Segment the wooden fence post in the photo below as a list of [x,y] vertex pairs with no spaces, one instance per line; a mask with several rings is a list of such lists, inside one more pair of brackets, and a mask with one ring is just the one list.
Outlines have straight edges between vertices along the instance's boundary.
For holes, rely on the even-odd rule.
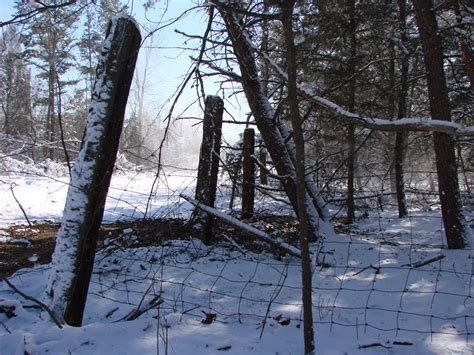
[[126,105],[141,40],[139,29],[133,19],[123,14],[112,19],[108,27],[107,33],[97,67],[95,84],[93,89],[92,100],[81,148],[71,174],[71,179],[60,231],[58,232],[45,299],[58,319],[74,326],[81,326],[95,255],[95,251],[98,233],[102,220],[105,202],[116,158]]
[[[223,100],[218,96],[207,96],[205,102],[205,110],[203,124],[203,137],[200,152],[195,198],[199,202],[214,208],[215,203],[220,156],[223,111],[224,107]],[[212,217],[196,208],[193,213],[192,222],[200,232],[203,242],[208,246],[212,241]]]
[[262,140],[259,155],[260,168],[259,173],[260,171],[259,177],[260,175],[260,184],[263,185],[268,185],[268,176],[266,168],[267,158],[267,151],[265,147],[263,146],[263,142]]
[[242,219],[248,219],[253,216],[254,208],[255,184],[255,164],[254,160],[255,146],[255,131],[251,128],[244,129],[243,149],[242,153],[243,157],[243,175],[242,198]]

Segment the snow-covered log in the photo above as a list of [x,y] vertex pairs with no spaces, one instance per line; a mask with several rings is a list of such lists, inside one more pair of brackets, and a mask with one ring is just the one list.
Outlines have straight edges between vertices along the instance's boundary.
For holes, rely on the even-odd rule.
[[283,241],[279,238],[274,237],[239,220],[216,209],[205,205],[185,195],[180,194],[180,198],[181,197],[189,202],[196,207],[207,213],[212,215],[227,223],[232,225],[256,237],[283,250],[294,256],[301,257],[301,251],[297,248]]
[[116,16],[110,23],[98,63],[90,110],[80,152],[71,173],[71,179],[61,226],[57,236],[50,274],[45,296],[45,301],[60,321],[75,326],[81,325],[94,259],[98,231],[102,221],[104,206],[116,158],[125,110],[141,39],[138,27],[132,18],[125,15]]

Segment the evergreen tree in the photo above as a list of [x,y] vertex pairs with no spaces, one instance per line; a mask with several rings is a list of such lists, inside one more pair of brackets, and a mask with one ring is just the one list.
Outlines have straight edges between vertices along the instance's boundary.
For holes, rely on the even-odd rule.
[[19,32],[15,26],[8,26],[2,29],[2,37],[0,40],[0,96],[1,112],[3,116],[3,132],[8,135],[23,136],[31,132],[32,127],[31,116],[30,87],[31,76],[21,52],[22,52]]
[[[60,118],[59,114],[62,110],[62,103],[61,96],[66,86],[75,82],[64,80],[64,76],[74,64],[73,48],[74,44],[73,33],[77,17],[76,13],[72,7],[62,7],[49,9],[39,14],[30,22],[26,24],[26,30],[22,33],[23,41],[26,49],[25,54],[29,61],[34,67],[33,71],[46,85],[40,103],[46,107],[46,114],[44,118],[44,137],[48,145],[45,149],[45,156],[53,160],[59,158],[58,152],[55,148],[60,138]],[[24,10],[35,5],[17,2],[17,9]],[[44,3],[48,5],[56,4],[59,0],[51,0]]]

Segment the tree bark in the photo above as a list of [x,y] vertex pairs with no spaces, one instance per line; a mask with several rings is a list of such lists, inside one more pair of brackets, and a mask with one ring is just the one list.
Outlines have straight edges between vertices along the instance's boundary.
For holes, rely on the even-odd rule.
[[71,183],[69,189],[61,227],[58,233],[45,299],[57,318],[73,326],[81,326],[88,291],[89,283],[93,268],[98,231],[102,220],[105,202],[115,162],[131,82],[141,40],[139,31],[133,19],[123,16],[114,19],[109,26],[97,70],[90,112],[80,152],[71,173]]
[[294,42],[293,21],[292,19],[293,15],[294,1],[287,1],[281,5],[283,13],[283,28],[285,41],[286,59],[288,78],[287,82],[289,111],[293,129],[293,137],[295,145],[295,166],[296,174],[298,215],[299,225],[299,239],[301,252],[302,278],[303,325],[305,354],[314,354],[315,349],[314,336],[312,306],[312,281],[311,260],[309,248],[310,231],[311,231],[308,213],[308,207],[309,199],[307,195],[306,188],[305,155],[305,145],[303,132],[302,121],[299,111],[298,95],[297,88],[297,75],[296,50]]
[[[355,165],[355,126],[353,123],[349,123],[347,127],[347,146],[348,152],[347,165],[347,198],[346,202],[347,206],[347,223],[350,224],[354,222],[355,216],[354,185]],[[355,0],[348,0],[348,12],[350,24],[349,23],[350,51],[348,74],[352,76],[349,82],[349,109],[352,113],[355,109],[355,99],[356,83],[354,74],[356,70],[356,61],[357,49],[356,32],[357,26],[355,14]]]
[[[244,92],[255,119],[256,124],[261,134],[276,170],[281,179],[283,185],[294,210],[298,214],[296,174],[294,165],[281,133],[275,120],[275,112],[264,94],[248,34],[233,11],[238,4],[225,4],[221,2],[215,2],[214,4],[221,14],[232,42],[233,48],[239,64]],[[313,187],[306,184],[307,191],[315,192],[312,205],[309,206],[311,230],[311,234],[317,236],[334,233],[332,225],[329,220],[329,214],[325,212],[319,193]]]
[[242,219],[248,219],[252,217],[254,212],[255,182],[255,164],[254,160],[255,146],[255,131],[251,128],[244,129],[243,145],[243,149],[242,153],[243,157],[243,174],[242,197]]
[[[438,177],[438,185],[443,219],[448,247],[452,249],[463,248],[469,238],[469,231],[463,215],[462,204],[459,188],[453,137],[444,133],[434,132],[434,144],[436,159],[436,165]],[[451,121],[451,114],[447,87],[443,64],[443,54],[442,43],[436,20],[436,15],[432,9],[430,0],[413,0],[415,14],[423,50],[427,79],[430,109],[432,119]]]
[[[406,100],[408,93],[408,81],[409,59],[408,52],[406,54],[408,43],[406,24],[407,13],[406,12],[406,0],[398,0],[399,10],[399,26],[400,38],[403,54],[400,70],[400,81],[398,97],[398,106],[397,119],[399,120],[407,116],[407,104]],[[402,131],[396,133],[394,152],[395,183],[399,218],[405,218],[408,214],[408,210],[406,202],[406,198],[404,180],[404,164],[406,152],[407,138],[407,133]]]
[[[471,48],[472,48],[473,43],[471,42],[474,38],[473,31],[474,24],[467,24],[463,23],[463,10],[461,12],[460,1],[457,0],[453,1],[454,10],[457,20],[460,25],[460,30],[470,35],[465,35],[465,36],[457,31],[461,53],[465,64],[466,72],[470,82],[470,88],[472,93],[474,94],[474,55]],[[471,2],[470,11],[474,11],[474,6]],[[462,4],[461,3],[461,6],[465,6],[467,9],[468,5]]]
[[262,146],[260,147],[259,156],[260,167],[259,171],[260,183],[262,185],[268,185],[268,176],[266,168],[267,158],[267,153],[266,149]]
[[[218,96],[207,96],[205,102],[205,109],[203,123],[203,137],[200,152],[195,198],[199,202],[211,207],[214,207],[216,195],[219,165],[219,159],[221,143],[223,110],[224,108],[223,100]],[[212,217],[198,209],[193,212],[192,222],[201,234],[202,241],[208,245],[212,242]]]

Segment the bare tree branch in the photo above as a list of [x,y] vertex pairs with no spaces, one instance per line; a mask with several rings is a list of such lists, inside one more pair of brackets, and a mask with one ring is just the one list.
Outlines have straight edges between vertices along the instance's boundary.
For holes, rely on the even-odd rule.
[[31,301],[35,303],[43,309],[43,310],[47,312],[56,325],[61,329],[63,328],[62,324],[61,324],[51,310],[45,304],[33,297],[26,294],[21,291],[6,278],[4,276],[2,279],[3,283],[4,282],[15,292],[17,293],[25,299]]
[[9,21],[0,22],[0,27],[2,27],[27,21],[41,13],[49,10],[56,9],[72,5],[76,3],[76,0],[70,0],[63,3],[47,5],[39,1],[35,1],[35,4],[37,4],[40,6],[28,12],[18,14],[13,16]]

